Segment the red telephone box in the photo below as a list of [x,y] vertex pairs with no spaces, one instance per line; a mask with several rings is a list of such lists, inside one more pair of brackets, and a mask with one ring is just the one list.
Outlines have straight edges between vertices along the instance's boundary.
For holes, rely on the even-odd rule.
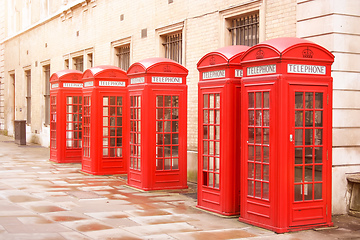
[[81,162],[82,158],[81,156],[82,146],[82,85],[82,72],[75,70],[63,70],[52,74],[50,81],[50,157],[50,161],[61,163],[68,163]]
[[128,132],[127,121],[127,97],[128,99],[127,87],[128,79],[125,71],[117,67],[111,66],[98,66],[86,70],[83,75],[83,112],[83,150],[82,171],[95,175],[118,174],[123,174],[127,173],[127,163],[126,159],[127,153],[127,136]]
[[244,46],[228,46],[209,53],[202,57],[197,66],[200,75],[198,100],[199,106],[199,115],[198,144],[199,148],[198,161],[198,207],[211,211],[225,215],[237,215],[240,211],[240,183],[239,179],[240,165],[240,101],[242,70],[240,63],[240,56],[250,47]]
[[128,177],[128,185],[144,190],[174,189],[187,188],[187,91],[186,78],[188,71],[186,68],[174,61],[163,58],[149,58],[136,63],[132,64],[128,70],[129,84],[128,88],[130,99],[130,159]]
[[331,221],[331,192],[332,150],[332,89],[331,66],[334,60],[334,56],[324,48],[309,41],[296,38],[279,38],[266,41],[250,48],[242,57],[241,62],[244,69],[242,92],[242,115],[241,144],[242,148],[241,167],[241,204],[240,221],[266,228],[279,233],[334,225]]

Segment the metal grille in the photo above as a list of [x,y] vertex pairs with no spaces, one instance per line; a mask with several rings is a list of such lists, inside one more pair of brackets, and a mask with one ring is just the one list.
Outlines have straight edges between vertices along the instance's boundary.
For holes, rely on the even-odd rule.
[[232,41],[232,45],[242,45],[251,46],[255,45],[260,42],[259,41],[259,15],[258,13],[250,15],[241,17],[233,19],[232,20],[232,26],[229,30],[231,34]]
[[166,40],[163,44],[163,45],[165,48],[165,57],[169,59],[171,59],[181,64],[182,62],[182,33],[176,33],[174,34],[168,35],[166,36]]
[[124,70],[127,71],[130,65],[130,44],[123,46],[117,48],[117,52],[116,56],[118,57],[118,67],[119,67]]
[[27,102],[27,124],[30,124],[31,122],[31,70],[29,70],[25,72],[26,79],[27,83],[27,94],[26,98]]
[[44,96],[45,100],[45,125],[49,125],[50,123],[50,81],[50,65],[46,65],[47,66],[44,66],[45,84],[45,92]]

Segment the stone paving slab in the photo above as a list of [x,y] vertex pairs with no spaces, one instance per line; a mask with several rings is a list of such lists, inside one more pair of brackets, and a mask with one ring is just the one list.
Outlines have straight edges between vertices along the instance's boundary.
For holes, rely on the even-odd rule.
[[334,216],[333,221],[337,228],[330,228],[319,231],[311,230],[282,234],[277,234],[271,231],[239,222],[237,217],[231,218],[224,218],[196,208],[196,199],[189,197],[194,189],[145,192],[126,186],[126,176],[121,175],[107,176],[93,176],[81,172],[81,163],[60,164],[49,161],[49,149],[35,145],[17,146],[11,138],[0,135],[0,240],[34,240],[83,240],[102,239],[194,239],[199,240],[226,239],[305,240],[360,239],[360,219],[347,216]]

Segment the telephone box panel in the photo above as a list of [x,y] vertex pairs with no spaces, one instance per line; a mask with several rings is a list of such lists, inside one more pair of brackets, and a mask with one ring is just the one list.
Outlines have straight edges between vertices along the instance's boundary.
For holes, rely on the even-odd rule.
[[82,86],[83,88],[82,79],[82,72],[75,70],[62,70],[52,75],[50,79],[50,160],[59,163],[72,163],[76,162],[80,163],[82,160],[81,150],[82,152]]
[[242,68],[240,64],[240,56],[250,47],[244,46],[230,46],[221,48],[207,54],[201,58],[197,65],[200,80],[198,86],[199,119],[198,142],[199,149],[198,160],[198,203],[197,207],[225,215],[237,215],[240,211],[240,183],[239,179],[240,169],[240,150],[239,146],[240,142],[240,103]]
[[128,98],[127,85],[128,81],[126,73],[119,68],[105,65],[91,68],[85,71],[83,75],[83,108],[84,112],[83,119],[83,152],[82,171],[95,175],[118,174],[127,174],[127,157],[128,151],[126,142],[128,141],[127,134],[128,136]]
[[244,68],[241,122],[242,120],[241,145],[242,149],[241,162],[241,201],[240,220],[252,224],[272,230],[278,233],[334,225],[331,221],[331,185],[332,109],[332,89],[331,66],[335,57],[328,51],[322,47],[309,41],[296,38],[279,38],[266,41],[251,48],[242,56],[241,61]]
[[132,64],[127,72],[129,79],[130,115],[130,150],[128,180],[128,185],[145,190],[174,189],[187,188],[187,91],[186,78],[188,70],[174,61],[163,58],[151,58]]

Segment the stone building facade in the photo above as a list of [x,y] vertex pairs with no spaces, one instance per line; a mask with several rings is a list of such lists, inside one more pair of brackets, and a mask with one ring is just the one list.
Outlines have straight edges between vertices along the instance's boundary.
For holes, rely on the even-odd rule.
[[49,147],[49,86],[48,82],[50,74],[66,68],[84,70],[92,66],[107,64],[116,65],[126,69],[130,64],[149,57],[172,57],[167,44],[177,41],[176,50],[180,57],[176,59],[189,70],[188,85],[188,172],[189,180],[196,180],[197,170],[197,93],[198,73],[196,65],[203,55],[218,48],[239,43],[234,40],[237,21],[244,25],[256,22],[252,27],[252,31],[240,44],[253,45],[247,39],[254,38],[258,42],[277,37],[301,37],[315,42],[330,50],[336,57],[332,69],[334,81],[333,140],[333,183],[333,213],[345,213],[347,205],[347,190],[346,173],[360,172],[360,126],[357,120],[360,112],[360,69],[359,65],[360,55],[360,31],[357,26],[360,22],[360,2],[352,0],[212,0],[183,1],[177,0],[119,0],[0,0],[1,11],[0,16],[0,127],[9,135],[14,135],[14,120],[27,120],[27,140]]

